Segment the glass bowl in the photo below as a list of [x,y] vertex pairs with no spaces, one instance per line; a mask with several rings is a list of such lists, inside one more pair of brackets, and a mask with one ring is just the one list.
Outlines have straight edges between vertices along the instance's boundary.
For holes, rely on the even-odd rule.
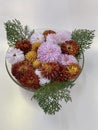
[[[5,56],[5,66],[8,74],[13,81],[19,86],[27,90],[35,92],[34,91],[36,90],[32,89],[31,89],[20,84],[14,76],[12,75],[11,68],[12,65],[8,62],[7,58]],[[82,53],[81,58],[79,61],[79,64],[81,68],[81,72],[79,74],[73,81],[76,81],[77,77],[78,78],[82,71],[84,66],[84,53]]]

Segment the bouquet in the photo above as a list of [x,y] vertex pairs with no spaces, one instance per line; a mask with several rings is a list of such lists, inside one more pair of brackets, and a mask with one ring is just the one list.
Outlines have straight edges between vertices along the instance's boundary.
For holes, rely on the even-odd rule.
[[9,74],[14,81],[20,86],[28,90],[33,91],[34,94],[32,98],[33,98],[38,102],[39,106],[43,109],[45,113],[52,114],[54,114],[61,109],[60,101],[65,99],[65,102],[71,101],[71,97],[70,93],[72,86],[74,86],[76,78],[78,78],[78,77],[81,72],[83,68],[84,62],[84,51],[90,47],[92,43],[92,41],[94,37],[94,30],[80,29],[75,29],[74,31],[70,32],[66,30],[55,30],[51,29],[29,30],[28,26],[23,26],[20,22],[20,21],[15,19],[15,20],[10,21],[9,19],[5,24],[5,26],[9,48],[7,51],[6,56],[6,67]]

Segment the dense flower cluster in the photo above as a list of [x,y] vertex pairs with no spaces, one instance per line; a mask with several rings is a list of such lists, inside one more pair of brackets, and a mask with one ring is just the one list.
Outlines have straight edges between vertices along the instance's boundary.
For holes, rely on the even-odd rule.
[[13,48],[10,48],[7,52],[6,58],[11,64],[12,65],[11,70],[12,74],[16,79],[19,83],[25,87],[32,89],[37,89],[48,83],[53,82],[62,82],[68,80],[74,80],[79,74],[81,70],[81,68],[77,60],[76,56],[79,52],[79,44],[72,40],[72,38],[71,33],[67,31],[59,31],[57,32],[53,30],[45,30],[41,33],[37,33],[35,32],[29,39],[18,41]]

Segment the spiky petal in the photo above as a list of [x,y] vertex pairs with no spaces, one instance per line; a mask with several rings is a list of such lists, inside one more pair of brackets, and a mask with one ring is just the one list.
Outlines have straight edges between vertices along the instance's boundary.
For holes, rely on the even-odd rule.
[[39,82],[39,78],[38,77],[34,72],[34,71],[29,72],[31,73],[26,73],[25,76],[24,76],[18,80],[21,85],[24,85],[22,86],[32,90],[40,88]]
[[54,62],[51,62],[47,63],[43,63],[40,68],[41,72],[41,74],[44,75],[42,76],[47,78],[53,80],[57,74],[59,69],[59,64]]
[[37,57],[37,53],[34,51],[28,51],[30,52],[26,53],[25,58],[27,61],[31,62],[35,61]]
[[61,47],[62,53],[71,54],[69,55],[74,55],[74,57],[77,53],[78,55],[79,50],[79,46],[76,42],[72,41],[67,41],[63,43],[62,42]]
[[11,71],[13,76],[15,76],[16,79],[19,79],[26,75],[26,73],[31,73],[29,72],[33,71],[33,68],[31,64],[25,61],[21,61],[23,62],[18,62],[12,65]]
[[59,70],[57,74],[54,79],[54,81],[58,82],[62,82],[67,80],[68,79],[66,71],[66,66],[62,65],[59,65]]
[[40,42],[36,42],[32,44],[32,51],[36,51],[36,53],[38,49],[41,44]]
[[72,80],[76,78],[80,73],[81,71],[81,66],[80,68],[79,64],[73,63],[71,64],[66,66],[66,74],[68,75],[68,79]]
[[41,63],[37,58],[32,64],[33,64],[33,68],[38,69],[40,67]]

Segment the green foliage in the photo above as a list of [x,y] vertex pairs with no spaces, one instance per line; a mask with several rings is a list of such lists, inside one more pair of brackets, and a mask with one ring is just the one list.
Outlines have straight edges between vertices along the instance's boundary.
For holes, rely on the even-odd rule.
[[70,92],[70,88],[74,85],[73,81],[66,81],[61,83],[59,82],[53,82],[45,85],[36,91],[35,92],[33,98],[35,98],[37,101],[39,105],[44,111],[46,113],[51,114],[55,114],[55,112],[59,111],[61,107],[60,102],[60,101],[64,99],[65,101],[66,102],[71,101]]
[[34,30],[30,32],[27,26],[23,27],[19,20],[15,20],[17,19],[11,21],[9,20],[5,23],[4,23],[7,35],[8,45],[11,46],[15,45],[17,41],[23,40],[24,39],[28,39],[34,32]]
[[86,50],[87,49],[89,49],[93,41],[94,35],[94,30],[80,29],[76,29],[78,30],[74,30],[72,33],[72,39],[78,43],[80,48],[80,53]]

